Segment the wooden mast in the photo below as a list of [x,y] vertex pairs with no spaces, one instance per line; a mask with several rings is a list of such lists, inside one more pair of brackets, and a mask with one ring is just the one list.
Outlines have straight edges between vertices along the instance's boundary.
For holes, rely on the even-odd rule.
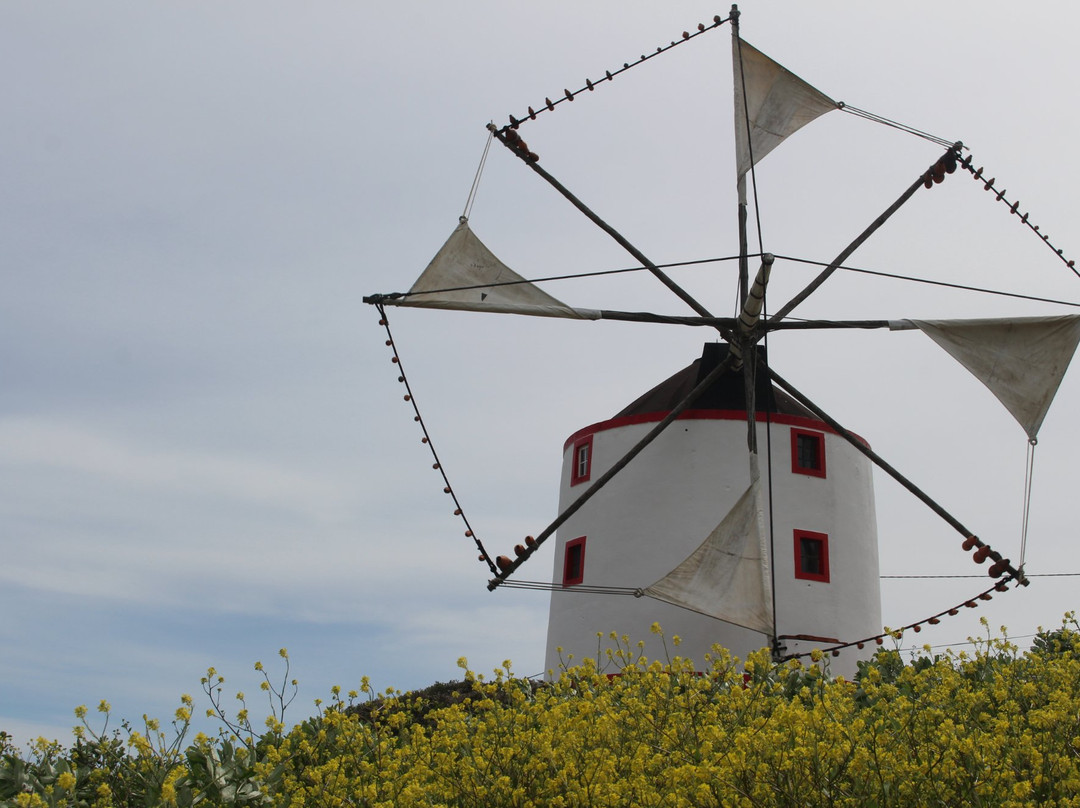
[[[748,272],[747,205],[745,182],[745,175],[737,176],[738,202],[739,269],[738,299],[745,300],[749,290]],[[739,23],[740,13],[736,4],[732,4],[729,16],[732,32],[733,63],[738,64],[740,68],[737,76],[732,76],[742,84],[738,89],[737,98],[742,98],[745,105],[745,83],[742,77],[741,63]],[[749,140],[749,130],[747,136]]]
[[[749,282],[747,221],[748,209],[745,173],[740,173],[736,157],[739,254],[738,269],[738,300],[742,302],[736,328],[732,333],[729,355],[735,357],[734,368],[742,366],[747,426],[747,445],[752,486],[758,486],[760,475],[756,415],[756,389],[757,355],[754,349],[758,336],[757,328],[763,307],[765,291],[774,258],[771,254],[763,253],[761,264],[752,289]],[[729,17],[732,29],[732,59],[735,103],[743,105],[747,145],[752,149],[750,135],[749,111],[746,107],[745,81],[741,55],[739,21],[740,14],[737,5],[733,3]],[[768,540],[768,575],[763,574],[763,585],[768,585],[771,602],[772,628],[769,644],[774,656],[778,658],[777,601],[772,527],[770,520]],[[755,504],[759,534],[765,529],[760,493]],[[750,158],[750,171],[754,170],[752,150]],[[739,117],[736,113],[735,124],[737,128]],[[767,455],[765,463],[772,462]],[[739,140],[737,131],[735,143]]]

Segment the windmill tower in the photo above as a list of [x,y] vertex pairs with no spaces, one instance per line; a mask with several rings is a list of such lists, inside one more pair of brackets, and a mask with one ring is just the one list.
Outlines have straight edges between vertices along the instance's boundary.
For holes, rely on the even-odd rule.
[[[742,510],[736,506],[752,486],[746,457],[747,417],[743,374],[723,374],[609,485],[602,500],[580,510],[560,527],[556,537],[545,667],[556,672],[572,653],[576,660],[597,654],[598,632],[623,634],[646,643],[645,656],[662,659],[665,649],[649,629],[654,621],[683,641],[677,653],[701,663],[715,642],[741,656],[774,643],[789,654],[834,644],[842,638],[875,635],[881,628],[877,541],[870,461],[802,406],[760,378],[756,386],[758,447],[768,454],[769,478],[761,488],[764,535],[758,534],[753,496]],[[568,438],[564,446],[559,509],[564,512],[587,487],[606,472],[725,358],[728,346],[710,342],[699,359],[644,394],[610,419],[589,425]],[[873,652],[851,648],[832,664],[835,672],[854,673],[856,660]]]

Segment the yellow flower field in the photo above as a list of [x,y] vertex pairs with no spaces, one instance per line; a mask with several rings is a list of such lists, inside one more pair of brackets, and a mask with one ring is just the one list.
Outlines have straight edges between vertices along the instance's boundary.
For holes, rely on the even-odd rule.
[[637,659],[635,647],[621,637],[615,653],[567,670],[554,684],[536,683],[514,677],[508,663],[487,680],[465,669],[463,683],[442,686],[437,700],[419,695],[374,694],[366,680],[344,697],[336,687],[314,717],[286,731],[277,711],[260,737],[246,721],[246,707],[238,723],[221,714],[226,727],[218,740],[202,736],[178,754],[191,703],[176,712],[177,742],[168,744],[158,729],[129,734],[127,747],[111,756],[96,746],[97,766],[85,750],[106,739],[91,732],[71,750],[42,747],[23,757],[6,748],[0,775],[0,805],[152,805],[397,806],[586,806],[1080,806],[1080,635],[1072,615],[1060,630],[1042,633],[1031,650],[1022,654],[1004,637],[979,642],[972,653],[940,656],[881,650],[853,682],[830,677],[819,661],[772,663],[764,652],[739,663],[721,649],[699,664],[676,657],[661,662]]

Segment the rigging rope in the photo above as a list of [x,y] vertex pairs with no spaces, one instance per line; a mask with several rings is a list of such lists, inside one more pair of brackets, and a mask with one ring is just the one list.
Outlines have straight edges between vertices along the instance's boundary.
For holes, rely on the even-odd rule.
[[[838,270],[881,277],[909,282],[949,288],[960,290],[1038,302],[1050,303],[1072,307],[1080,308],[1080,303],[991,289],[891,273],[841,265]],[[817,261],[779,254],[775,254],[777,258],[817,266],[828,266],[825,262]]]
[[614,77],[645,62],[729,21],[730,18],[722,18],[714,16],[711,26],[699,22],[696,32],[683,31],[680,39],[671,41],[669,45],[656,48],[655,52],[641,55],[639,59],[633,62],[625,62],[621,68],[613,71],[605,71],[604,77],[597,80],[585,79],[585,86],[575,91],[564,89],[562,96],[553,102],[550,97],[546,97],[539,110],[535,110],[532,106],[528,107],[527,115],[519,119],[509,114],[509,124],[502,127],[500,131],[505,133],[507,129],[517,129],[526,120],[536,120],[537,115],[547,111],[553,111],[556,106],[566,101],[572,102],[576,96],[585,91],[593,92],[596,86],[606,81],[613,81]]
[[1023,511],[1021,537],[1019,567],[1022,571],[1025,562],[1031,499],[1035,449],[1037,441],[1034,437],[1028,440],[1026,455]]
[[[551,582],[508,579],[502,586],[508,588],[524,589],[540,591],[561,592],[571,594],[578,593],[624,595],[639,597],[644,596],[644,589],[636,587],[578,584],[568,586]],[[974,578],[985,579],[986,575],[879,575],[880,579],[965,579]],[[1041,573],[1025,574],[1029,578],[1052,577],[1080,577],[1080,573]]]
[[[1016,579],[1007,576],[992,587],[950,609],[942,611],[932,616],[896,629],[889,629],[877,635],[850,642],[841,643],[815,650],[830,654],[834,657],[839,656],[840,651],[854,647],[862,650],[869,643],[883,645],[885,639],[890,637],[898,639],[908,630],[918,633],[922,631],[923,625],[938,625],[942,618],[948,616],[956,616],[961,608],[977,608],[979,601],[988,601],[992,599],[991,593],[995,591],[1002,592],[1008,591],[1008,584]],[[810,657],[814,651],[785,655],[784,660]],[[796,636],[782,636],[781,639],[801,639]]]
[[493,137],[493,133],[489,131],[478,167],[468,195],[466,203],[461,216],[461,221],[467,221],[471,213],[478,187],[487,159]]
[[[435,294],[527,284],[536,284],[548,282],[598,277],[610,275],[649,271],[650,267],[637,266],[633,267],[550,276],[543,276],[538,278],[503,281],[444,288],[419,292],[402,292],[379,296],[385,300],[391,300],[418,295]],[[653,265],[660,269],[738,260],[739,256],[722,257],[692,260]]]
[[984,191],[998,191],[995,198],[1007,206],[1011,214],[1019,216],[1022,223],[1039,236],[1048,247],[1080,278],[1080,274],[1075,265],[1075,260],[1069,259],[1065,257],[1062,249],[1057,248],[1051,243],[1048,235],[1040,232],[1040,227],[1029,222],[1029,212],[1019,213],[1019,201],[1010,202],[1005,196],[1007,191],[1003,189],[999,191],[995,186],[996,177],[986,180],[984,178],[984,167],[973,168],[972,155],[968,155],[965,159],[960,160],[959,165],[969,172],[974,180],[984,183]]
[[[841,650],[854,647],[860,649],[871,643],[881,646],[888,637],[899,638],[906,631],[921,632],[925,625],[937,626],[943,617],[956,617],[962,608],[977,608],[980,601],[992,600],[992,592],[1008,592],[1008,584],[1015,581],[1011,576],[996,582],[993,586],[962,602],[953,607],[896,629],[885,629],[879,634],[853,641],[835,644],[819,650],[837,657]],[[641,588],[594,585],[581,585],[565,586],[561,584],[538,581],[507,580],[501,586],[517,589],[568,593],[612,595],[642,597],[645,593]],[[784,655],[781,659],[785,660],[811,656],[812,651]],[[985,577],[981,576],[880,576],[888,577]],[[780,635],[779,639],[802,639],[792,635]],[[1051,577],[1053,573],[1037,577]]]
[[[982,578],[985,576],[979,575],[878,575],[882,579],[950,579],[973,578]],[[1026,578],[1055,577],[1080,577],[1080,573],[1030,573],[1024,572]]]
[[620,595],[639,597],[642,590],[638,588],[581,584],[566,586],[560,583],[556,583],[537,581],[525,581],[513,579],[508,579],[501,586],[508,588],[542,591],[558,591],[572,593]]
[[945,139],[907,125],[838,101],[838,108],[853,115],[908,133],[946,147],[953,145],[954,141]]
[[[973,286],[843,265],[838,265],[837,270],[909,282],[1016,299],[1080,308],[1080,302],[1075,302]],[[638,266],[609,270],[603,270],[490,283],[453,287],[416,293],[401,292],[380,296],[384,300],[392,300],[415,295],[432,294],[507,286],[589,278],[620,274],[648,271],[647,267]],[[657,264],[660,269],[675,268],[738,260],[739,256],[718,257]],[[813,260],[775,253],[776,258],[814,266],[828,266],[827,262]],[[759,257],[761,253],[751,253],[748,258]],[[787,319],[800,320],[796,316]]]
[[497,568],[470,524],[452,487],[432,442],[429,433],[420,413],[406,375],[392,335],[385,310],[380,303],[376,307],[380,315],[379,325],[383,326],[386,332],[386,345],[391,348],[392,354],[391,362],[399,368],[398,382],[405,385],[406,393],[403,400],[411,404],[415,414],[414,421],[420,424],[423,435],[420,442],[428,446],[434,461],[433,468],[439,472],[444,482],[444,493],[449,494],[455,506],[453,515],[461,518],[466,528],[465,536],[473,539],[480,553],[480,560],[486,562],[492,573],[497,572]]

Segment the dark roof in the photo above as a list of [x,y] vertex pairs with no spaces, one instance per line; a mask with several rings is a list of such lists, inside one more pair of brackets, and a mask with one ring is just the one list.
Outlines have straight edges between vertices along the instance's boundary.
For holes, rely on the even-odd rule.
[[[727,343],[706,343],[701,357],[650,390],[616,414],[615,418],[652,413],[672,411],[728,354]],[[691,410],[727,410],[746,411],[743,371],[725,373],[691,406]],[[809,411],[781,390],[769,384],[763,373],[756,378],[756,410],[814,418]],[[764,349],[756,347],[759,357],[765,359]]]

